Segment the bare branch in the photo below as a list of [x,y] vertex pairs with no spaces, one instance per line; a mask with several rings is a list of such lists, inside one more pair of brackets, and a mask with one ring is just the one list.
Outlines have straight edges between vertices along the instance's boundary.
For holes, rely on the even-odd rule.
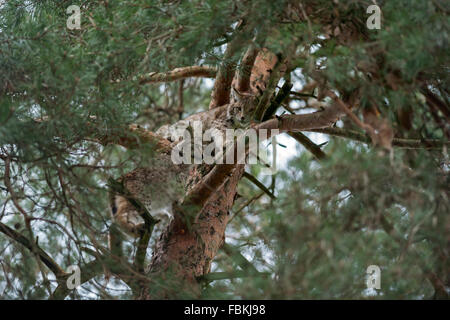
[[[307,136],[300,132],[288,132],[288,136],[289,135],[302,145],[310,152],[319,160],[326,158],[326,154],[322,151],[320,147],[311,141]],[[294,113],[289,107],[285,107],[291,114],[295,114]]]
[[246,270],[253,274],[259,273],[258,272],[258,271],[251,262],[248,261],[241,253],[238,249],[226,243],[224,243],[222,249],[229,256],[233,259],[233,261],[237,263],[237,265],[241,267],[244,271]]
[[171,71],[159,73],[157,72],[150,73],[140,78],[139,84],[154,83],[168,82],[191,77],[196,77],[213,78],[217,75],[217,70],[215,67],[203,66],[192,66],[186,67],[177,68]]
[[267,109],[270,99],[272,95],[275,90],[277,84],[281,78],[281,74],[280,70],[283,65],[281,58],[277,56],[277,59],[269,78],[266,89],[263,93],[255,110],[253,118],[258,121],[262,121]]
[[215,272],[204,275],[197,277],[197,281],[204,281],[209,282],[219,280],[230,279],[241,278],[250,277],[261,276],[266,277],[270,276],[270,273],[266,272],[259,272],[255,274],[249,274],[248,272],[240,271],[232,271],[230,272]]
[[142,144],[150,143],[155,145],[157,151],[163,153],[169,153],[172,148],[171,142],[162,137],[135,124],[131,124],[128,129],[130,134],[125,136],[121,136],[117,137],[112,134],[110,134],[97,140],[92,138],[93,141],[99,142],[104,145],[111,143],[115,143],[127,148],[135,148]]
[[[98,259],[90,262],[81,267],[80,268],[80,275],[81,277],[80,281],[80,285],[81,285],[89,281],[93,278],[103,273],[104,271],[102,262]],[[50,297],[51,300],[62,300],[70,293],[71,289],[69,289],[65,281],[61,281]]]
[[37,251],[35,252],[40,259],[54,274],[57,279],[64,278],[67,274],[49,255],[36,244],[32,244],[29,239],[2,223],[0,223],[0,231],[6,235],[10,238],[21,244],[25,247],[32,252]]
[[[245,203],[240,206],[238,210],[234,212],[233,216],[228,220],[228,224],[229,223],[244,209],[254,201],[258,200],[261,197],[266,193],[262,192],[258,194],[257,194],[251,198],[246,201]],[[273,175],[272,177],[274,177]]]

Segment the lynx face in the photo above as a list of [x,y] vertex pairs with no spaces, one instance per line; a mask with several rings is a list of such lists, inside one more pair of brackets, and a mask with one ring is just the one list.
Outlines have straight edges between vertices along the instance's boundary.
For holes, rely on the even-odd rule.
[[251,120],[258,101],[256,96],[252,94],[244,93],[239,93],[233,88],[234,93],[233,98],[233,102],[228,106],[227,111],[227,122],[231,123],[233,127],[245,127],[249,124]]

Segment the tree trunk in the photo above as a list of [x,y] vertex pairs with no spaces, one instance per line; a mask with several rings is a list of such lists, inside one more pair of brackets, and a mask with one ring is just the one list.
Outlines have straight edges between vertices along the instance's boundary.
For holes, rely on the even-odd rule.
[[[183,298],[182,297],[198,298],[200,294],[200,285],[196,278],[209,273],[212,261],[223,244],[225,237],[225,231],[229,217],[229,213],[233,204],[238,183],[244,171],[244,165],[237,165],[230,177],[223,184],[208,200],[201,210],[195,222],[190,228],[186,226],[181,215],[176,215],[160,238],[156,246],[148,272],[148,276],[152,279],[149,286],[142,289],[139,299]],[[200,180],[206,175],[199,168],[205,165],[199,165],[191,174],[191,179]]]

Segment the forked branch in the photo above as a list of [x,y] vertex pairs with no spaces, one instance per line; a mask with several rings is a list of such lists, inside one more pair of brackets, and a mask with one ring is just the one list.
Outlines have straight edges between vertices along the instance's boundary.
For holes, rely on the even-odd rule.
[[242,33],[239,29],[235,35],[233,39],[228,43],[222,62],[217,73],[214,85],[211,96],[211,101],[208,109],[213,109],[229,103],[230,99],[231,85],[234,76],[236,64],[236,57],[237,53],[242,46],[244,38]]
[[141,77],[139,80],[139,84],[154,83],[169,82],[191,77],[196,77],[213,78],[217,75],[217,70],[215,67],[203,66],[192,66],[186,67],[177,68],[173,70],[166,72],[153,72]]

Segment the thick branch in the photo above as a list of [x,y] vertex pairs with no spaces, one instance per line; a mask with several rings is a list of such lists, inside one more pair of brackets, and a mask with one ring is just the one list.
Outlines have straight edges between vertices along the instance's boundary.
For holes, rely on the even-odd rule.
[[204,281],[209,282],[219,280],[232,279],[239,278],[252,277],[256,276],[267,277],[271,274],[267,272],[263,272],[255,274],[250,274],[246,272],[242,271],[233,271],[231,272],[215,272],[204,275],[197,277],[198,282],[199,281]]
[[147,226],[142,236],[140,238],[137,247],[134,263],[135,266],[139,272],[144,272],[145,270],[145,262],[146,254],[149,242],[153,230],[153,224],[150,231]]
[[329,97],[333,99],[346,115],[359,127],[364,130],[371,136],[375,136],[375,131],[373,127],[361,121],[339,97],[333,92],[329,90],[326,93]]
[[171,71],[167,72],[160,73],[156,72],[150,73],[142,77],[139,81],[140,84],[153,83],[168,82],[191,77],[198,77],[213,78],[216,76],[217,70],[215,67],[203,66],[192,66],[186,67],[177,68]]
[[[97,259],[90,262],[81,267],[80,268],[80,274],[81,278],[80,281],[80,285],[81,285],[89,281],[96,276],[102,274],[104,271],[102,262]],[[54,291],[51,298],[53,300],[62,300],[70,293],[71,289],[69,289],[66,282],[62,280]]]
[[129,127],[129,134],[125,135],[117,136],[113,134],[109,134],[105,137],[100,138],[99,141],[101,144],[106,145],[110,143],[114,143],[122,146],[126,148],[134,148],[138,147],[143,144],[147,144],[149,143],[155,145],[157,151],[163,153],[169,153],[172,148],[171,142],[158,135],[139,126],[140,125],[131,124]]
[[[325,159],[326,158],[326,154],[321,150],[320,146],[317,145],[310,140],[307,136],[300,132],[288,132],[289,135],[302,145],[310,152],[319,160]],[[286,108],[289,112],[294,113],[288,106],[287,108]]]
[[270,198],[274,199],[276,198],[274,194],[260,182],[257,178],[250,174],[246,172],[244,172],[242,176],[246,178],[250,181],[267,194]]
[[268,80],[266,91],[265,89],[263,93],[255,110],[253,118],[258,121],[263,121],[264,116],[268,107],[268,104],[272,95],[281,76],[280,70],[283,64],[280,57],[277,56],[277,60],[275,65],[270,75],[269,82]]

